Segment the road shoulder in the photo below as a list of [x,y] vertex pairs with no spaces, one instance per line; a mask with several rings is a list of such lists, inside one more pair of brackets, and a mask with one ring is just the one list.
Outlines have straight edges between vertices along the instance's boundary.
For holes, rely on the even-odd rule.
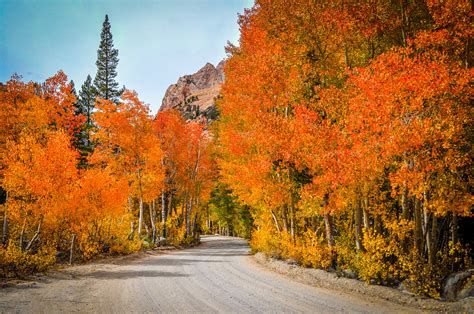
[[350,294],[362,298],[373,298],[382,301],[387,301],[413,309],[418,309],[424,311],[447,312],[474,312],[474,298],[472,297],[454,302],[446,302],[417,296],[397,289],[376,285],[369,285],[359,280],[342,277],[338,277],[335,273],[328,272],[323,270],[317,269],[306,268],[269,257],[262,253],[257,253],[256,255],[248,257],[252,262],[266,269],[288,277],[293,280],[312,286]]

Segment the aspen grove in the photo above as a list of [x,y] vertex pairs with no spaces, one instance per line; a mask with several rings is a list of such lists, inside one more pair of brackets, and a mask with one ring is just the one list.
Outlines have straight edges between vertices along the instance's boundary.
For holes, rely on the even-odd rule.
[[76,133],[86,118],[81,114],[75,114],[74,105],[76,99],[64,73],[59,72],[44,83],[24,83],[16,76],[0,87],[0,101],[1,139],[0,146],[1,184],[6,202],[2,206],[2,245],[0,249],[1,276],[7,276],[43,270],[56,261],[78,261],[90,259],[100,253],[131,253],[143,247],[150,247],[166,237],[169,243],[178,245],[195,241],[197,234],[197,217],[210,192],[210,178],[214,171],[210,159],[210,137],[201,123],[186,123],[177,112],[160,112],[154,119],[150,114],[148,106],[143,104],[134,91],[124,91],[119,102],[97,98],[93,119],[95,127],[90,133],[95,145],[94,151],[87,159],[87,167],[80,166],[84,159],[73,145]]
[[255,220],[251,243],[254,250],[285,259],[293,259],[306,266],[349,272],[368,282],[390,285],[402,283],[419,294],[439,297],[442,283],[447,274],[472,266],[471,238],[467,226],[472,224],[472,118],[472,1],[417,1],[368,1],[260,0],[240,17],[240,46],[229,45],[222,96],[219,106],[221,116],[218,126],[219,165],[221,178],[241,200],[250,206]]
[[[79,98],[88,100],[84,108],[78,111],[76,94],[62,70],[42,83],[24,82],[16,75],[0,87],[0,206],[2,237],[0,247],[0,276],[6,277],[43,270],[54,263],[87,261],[100,254],[124,254],[164,244],[187,245],[197,242],[201,233],[217,233],[247,237],[253,250],[281,259],[291,259],[306,267],[320,268],[354,276],[369,283],[396,286],[400,284],[421,295],[439,298],[444,280],[449,274],[472,267],[473,188],[472,183],[473,130],[472,83],[472,2],[468,0],[259,0],[239,18],[240,45],[228,44],[224,83],[217,101],[218,121],[185,121],[178,110],[163,110],[153,116],[134,90],[118,90],[118,84],[109,77],[115,89],[111,97],[95,93],[89,76]],[[117,66],[119,53],[114,49],[107,16],[102,37],[113,55],[110,61],[104,53],[97,65]]]

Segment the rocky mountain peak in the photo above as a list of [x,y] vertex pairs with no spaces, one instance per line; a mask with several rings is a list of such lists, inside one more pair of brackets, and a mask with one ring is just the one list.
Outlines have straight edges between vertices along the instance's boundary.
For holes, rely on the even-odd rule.
[[179,78],[177,83],[170,85],[167,90],[163,99],[160,111],[173,108],[179,110],[186,119],[196,119],[203,116],[211,120],[216,112],[215,107],[215,100],[218,96],[220,92],[220,87],[224,80],[224,76],[223,67],[226,62],[222,61],[216,67],[209,62],[195,73],[190,75],[185,75]]

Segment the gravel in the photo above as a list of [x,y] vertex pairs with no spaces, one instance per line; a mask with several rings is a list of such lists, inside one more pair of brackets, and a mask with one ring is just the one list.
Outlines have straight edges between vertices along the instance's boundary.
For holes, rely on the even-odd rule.
[[[349,289],[334,289],[330,282],[337,280],[333,275],[321,271],[305,269],[295,266],[290,267],[282,262],[251,255],[246,241],[238,238],[213,236],[202,238],[202,243],[194,248],[170,251],[150,252],[123,258],[112,258],[85,265],[75,266],[51,272],[40,278],[0,289],[0,312],[32,312],[36,313],[85,312],[117,313],[144,312],[185,313],[191,312],[208,313],[229,313],[294,312],[317,313],[321,312],[394,313],[418,312],[419,308],[377,298]],[[284,273],[280,274],[272,270]],[[379,289],[384,287],[373,287]]]
[[335,273],[317,269],[306,268],[280,260],[269,257],[262,253],[257,253],[254,257],[256,262],[268,269],[291,278],[299,282],[313,286],[324,288],[360,296],[374,300],[382,300],[405,306],[411,309],[432,312],[463,312],[474,313],[474,298],[470,297],[456,302],[447,302],[418,296],[403,290],[377,285],[370,285],[356,279],[340,277]]

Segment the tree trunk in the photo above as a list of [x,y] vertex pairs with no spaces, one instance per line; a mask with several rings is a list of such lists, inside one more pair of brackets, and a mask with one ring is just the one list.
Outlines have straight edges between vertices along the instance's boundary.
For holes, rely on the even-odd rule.
[[351,66],[348,50],[347,46],[346,41],[343,42],[344,54],[344,58],[346,66],[350,69],[352,68]]
[[[168,196],[168,208],[166,212],[166,220],[168,216],[172,214],[173,206],[173,192],[171,191],[167,194]],[[175,205],[174,209],[174,213],[177,214],[177,210]]]
[[416,196],[414,199],[415,225],[415,234],[414,241],[415,247],[419,254],[420,255],[422,255],[422,215],[420,206],[420,202]]
[[193,223],[192,234],[192,235],[195,239],[197,235],[197,215],[198,214],[194,215]]
[[141,191],[141,187],[140,189],[139,202],[139,214],[138,231],[138,237],[140,240],[142,228],[143,222],[143,200]]
[[402,0],[400,0],[401,18],[402,23],[401,24],[402,45],[404,47],[406,47],[406,42],[405,25],[405,12],[404,1]]
[[405,183],[403,189],[403,190],[401,198],[402,216],[402,219],[409,220],[410,216],[409,214],[408,201],[408,191],[405,185]]
[[281,230],[277,219],[274,213],[272,212],[274,211],[270,211],[271,214],[275,224],[276,228],[278,232],[281,232]]
[[166,199],[166,194],[164,190],[162,190],[161,202],[162,208],[161,214],[162,226],[162,238],[166,239],[167,233],[167,229],[166,224],[167,216]]
[[424,241],[423,250],[424,253],[428,253],[428,256],[431,248],[431,237],[430,230],[431,214],[430,214],[425,206],[423,206],[422,213],[423,217],[422,230],[422,241]]
[[376,215],[375,220],[375,230],[378,234],[382,234],[382,220],[380,216],[381,215]]
[[451,232],[451,236],[453,244],[456,244],[458,241],[458,231],[457,233],[458,225],[458,217],[456,213],[453,213],[452,219]]
[[23,225],[21,231],[19,240],[20,248],[21,252],[23,249],[24,235],[26,227],[26,222],[27,218],[25,216],[23,223]]
[[438,237],[438,220],[435,214],[432,214],[432,218],[431,233],[430,238],[431,236],[428,258],[428,263],[431,268],[435,263],[437,247]]
[[354,214],[355,232],[356,248],[359,252],[364,250],[362,242],[362,210],[360,204],[358,204],[355,209]]
[[190,236],[191,234],[190,226],[191,222],[190,220],[191,220],[192,202],[192,197],[190,197],[187,202],[186,207],[185,219],[186,227],[186,236]]
[[283,206],[282,212],[283,216],[282,214],[283,230],[284,232],[288,232],[288,223],[287,210],[286,206],[287,205]]
[[128,198],[128,206],[129,212],[131,215],[132,219],[130,223],[130,232],[129,239],[132,240],[133,240],[134,236],[135,228],[133,212],[133,203],[131,195],[129,195]]
[[[470,37],[467,37],[465,47],[465,67],[467,70],[470,66]],[[473,2],[474,1],[471,1],[471,5]]]
[[6,192],[6,197],[4,205],[4,213],[3,222],[2,239],[2,243],[5,245],[7,243],[8,237],[8,224],[7,211],[7,207],[6,203],[8,198],[8,192]]
[[370,226],[370,222],[369,218],[368,209],[369,204],[368,197],[365,197],[363,201],[364,202],[363,211],[362,210],[363,218],[364,228],[367,232],[369,230]]
[[71,265],[73,261],[73,257],[74,249],[75,244],[76,234],[74,234],[72,235],[70,251],[69,264]]
[[323,216],[324,219],[326,235],[327,242],[329,247],[333,247],[334,245],[333,227],[331,215],[327,213]]
[[156,241],[156,234],[155,215],[155,201],[154,199],[150,205],[149,203],[149,212],[150,220],[152,231],[152,243],[154,244]]
[[295,242],[295,236],[296,232],[295,231],[295,218],[294,209],[293,205],[290,205],[289,210],[290,208],[290,232],[293,243]]
[[37,230],[35,234],[30,241],[27,246],[25,250],[28,251],[32,248],[31,247],[36,240],[39,236],[41,232],[41,227],[43,218],[42,215],[38,224]]

